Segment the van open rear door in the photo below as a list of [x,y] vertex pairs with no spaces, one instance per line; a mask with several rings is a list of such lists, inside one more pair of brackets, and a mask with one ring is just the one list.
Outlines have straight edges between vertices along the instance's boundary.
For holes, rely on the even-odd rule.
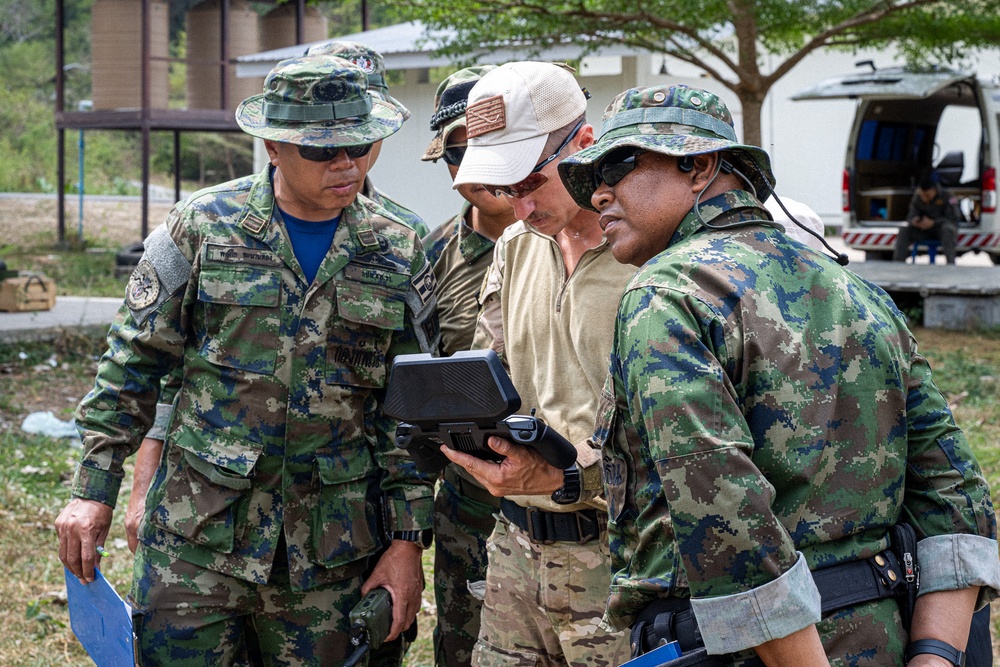
[[824,80],[801,91],[792,96],[792,100],[851,99],[863,98],[874,99],[926,98],[957,82],[976,78],[973,73],[944,70],[917,72],[894,68],[864,73],[853,73]]
[[909,202],[920,179],[932,169],[951,195],[968,204],[964,219],[959,221],[959,251],[995,247],[997,229],[994,149],[983,132],[995,118],[987,108],[993,99],[986,97],[974,73],[942,69],[917,71],[897,67],[871,71],[858,71],[821,81],[791,96],[795,101],[848,99],[857,100],[855,118],[848,141],[842,183],[843,237],[847,246],[865,251],[870,258],[890,258],[898,229],[906,223]]

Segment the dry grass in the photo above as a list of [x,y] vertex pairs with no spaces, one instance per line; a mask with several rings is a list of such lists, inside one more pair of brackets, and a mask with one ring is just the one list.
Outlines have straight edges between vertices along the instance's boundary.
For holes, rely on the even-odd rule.
[[[53,196],[23,197],[17,196],[0,198],[0,248],[8,245],[21,248],[50,245],[58,239],[57,199]],[[83,226],[84,238],[91,246],[117,247],[141,240],[141,203],[135,198],[113,200],[89,198],[85,200]],[[71,241],[78,238],[78,199],[67,195],[66,226],[66,238]],[[169,203],[157,201],[150,204],[149,215],[149,230],[153,229],[164,220],[171,207]]]

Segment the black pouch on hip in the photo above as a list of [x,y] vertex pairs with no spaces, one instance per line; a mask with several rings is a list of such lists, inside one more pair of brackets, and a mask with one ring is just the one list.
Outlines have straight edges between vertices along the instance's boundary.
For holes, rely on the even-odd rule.
[[919,588],[919,566],[917,560],[917,540],[914,528],[906,523],[897,523],[891,527],[889,532],[890,542],[890,549],[896,556],[903,570],[904,585],[897,587],[897,599],[904,628],[909,632]]

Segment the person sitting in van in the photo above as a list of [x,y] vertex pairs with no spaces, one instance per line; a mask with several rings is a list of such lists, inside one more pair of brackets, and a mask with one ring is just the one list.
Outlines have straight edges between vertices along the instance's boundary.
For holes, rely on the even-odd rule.
[[948,264],[955,264],[959,213],[956,199],[931,176],[926,176],[921,181],[910,202],[907,217],[907,225],[899,229],[894,248],[893,261],[904,262],[910,253],[910,244],[922,241],[938,241]]

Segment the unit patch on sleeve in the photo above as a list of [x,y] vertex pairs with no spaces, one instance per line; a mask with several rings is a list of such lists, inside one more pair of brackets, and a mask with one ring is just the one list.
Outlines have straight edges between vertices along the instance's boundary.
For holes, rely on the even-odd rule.
[[132,273],[126,289],[126,302],[131,311],[140,311],[155,303],[160,291],[160,282],[152,265],[147,259],[142,259]]
[[171,237],[165,223],[156,228],[143,243],[144,253],[132,275],[126,288],[126,303],[137,323],[142,325],[148,316],[187,282],[191,274],[192,268],[191,262],[185,257]]

